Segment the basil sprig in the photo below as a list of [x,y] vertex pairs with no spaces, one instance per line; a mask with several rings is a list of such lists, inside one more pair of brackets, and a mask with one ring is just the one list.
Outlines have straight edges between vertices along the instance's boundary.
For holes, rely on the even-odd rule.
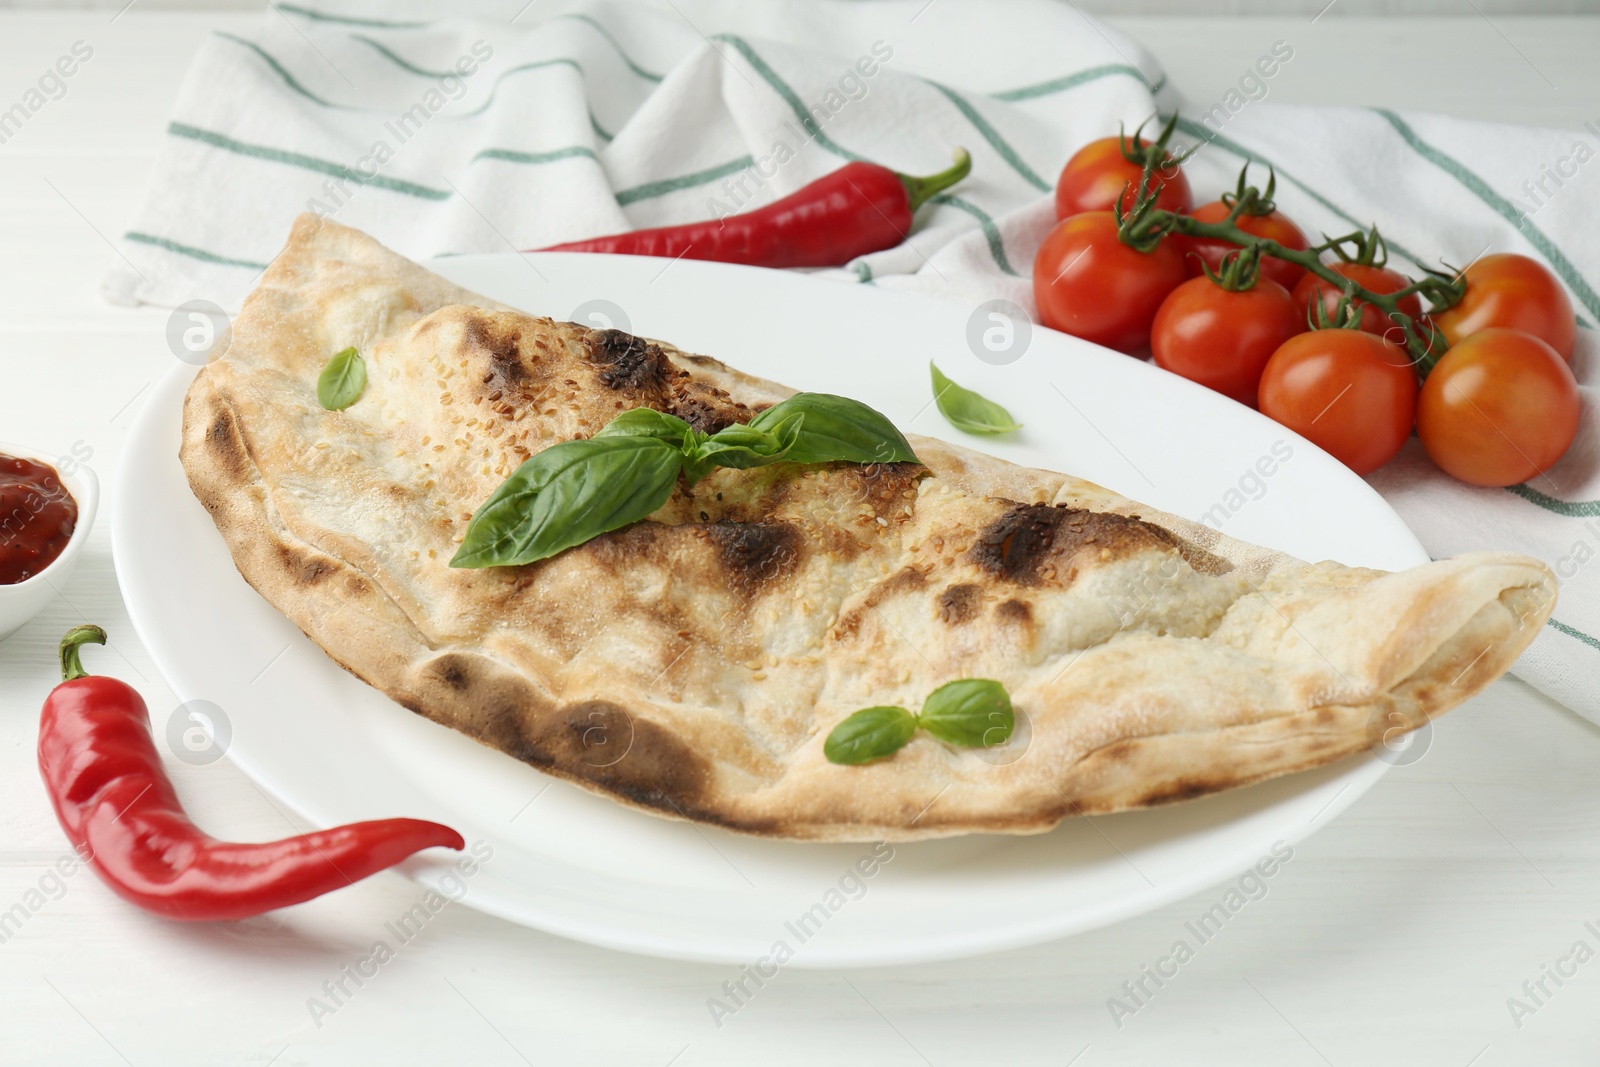
[[342,410],[352,405],[363,393],[367,383],[367,375],[364,361],[355,347],[347,347],[331,357],[319,375],[317,383],[317,396],[319,404],[325,409],[332,411]]
[[938,409],[952,426],[967,433],[989,435],[1011,432],[1021,428],[1008,411],[1000,405],[950,380],[930,361],[933,390]]
[[967,678],[947,683],[934,690],[926,699],[920,713],[915,715],[902,707],[880,706],[859,710],[838,724],[824,741],[825,759],[836,764],[862,764],[891,755],[908,743],[919,728],[948,743],[965,747],[991,747],[1006,743],[1014,730],[1015,718],[1009,695],[1000,683],[992,680]]
[[690,487],[718,467],[748,470],[784,460],[805,463],[836,461],[863,462],[918,461],[904,437],[884,416],[862,403],[833,395],[800,393],[758,415],[747,424],[733,424],[711,435],[696,430],[681,418],[645,407],[626,411],[589,439],[558,443],[524,462],[478,509],[450,566],[465,568],[520,565],[541,560],[650,515],[668,501],[680,475]]
[[820,393],[799,393],[755,416],[748,425],[752,428],[775,433],[780,424],[797,414],[804,414],[804,427],[785,458],[792,462],[807,463],[842,461],[861,463],[919,462],[906,439],[883,415],[867,405],[847,397]]

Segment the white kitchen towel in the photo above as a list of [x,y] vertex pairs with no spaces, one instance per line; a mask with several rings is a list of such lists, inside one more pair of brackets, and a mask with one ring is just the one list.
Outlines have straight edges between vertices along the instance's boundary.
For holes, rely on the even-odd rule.
[[1469,488],[1435,471],[1416,444],[1371,480],[1437,557],[1480,548],[1516,549],[1551,562],[1563,582],[1555,619],[1515,668],[1528,682],[1599,722],[1600,604],[1600,445],[1594,423],[1600,243],[1578,239],[1600,224],[1600,188],[1586,166],[1600,148],[1600,130],[1558,132],[1374,110],[1289,108],[1269,103],[1274,81],[1295,63],[1293,41],[1262,40],[1260,57],[1221,100],[1184,100],[1138,43],[1054,0],[820,0],[767,5],[725,0],[563,3],[559,0],[481,0],[472,13],[441,20],[394,5],[275,5],[249,34],[218,33],[200,49],[181,92],[144,206],[105,285],[109,299],[174,306],[198,298],[233,309],[281,245],[293,216],[309,209],[363,229],[410,257],[512,250],[748,209],[787,194],[849,160],[866,158],[912,174],[942,170],[957,144],[974,153],[973,176],[923,210],[908,242],[822,274],[842,282],[912,289],[974,304],[1001,297],[1031,311],[1030,260],[1054,218],[1050,192],[1059,167],[1080,144],[1177,108],[1181,140],[1198,151],[1186,168],[1201,200],[1231,185],[1245,160],[1276,169],[1280,205],[1310,233],[1340,233],[1378,222],[1400,269],[1469,261],[1490,249],[1540,256],[1566,282],[1581,320],[1575,368],[1584,390],[1584,425],[1573,451],[1550,472],[1511,490]]

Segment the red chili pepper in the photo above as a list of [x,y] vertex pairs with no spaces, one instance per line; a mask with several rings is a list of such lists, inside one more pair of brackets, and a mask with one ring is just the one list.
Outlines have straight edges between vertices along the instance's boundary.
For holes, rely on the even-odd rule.
[[908,236],[915,210],[932,196],[964,179],[971,169],[970,155],[958,148],[953,167],[928,177],[907,176],[873,163],[852,162],[769,205],[750,212],[707,221],[637,231],[551,246],[540,251],[604,252],[717,261],[778,268],[841,266],[856,257],[895,246]]
[[157,754],[144,701],[133,688],[113,678],[87,675],[80,664],[80,646],[86,642],[105,643],[106,635],[98,626],[79,626],[65,634],[60,647],[63,681],[47,698],[42,713],[38,749],[40,771],[62,827],[73,847],[117,894],[141,907],[171,919],[196,921],[241,919],[309,900],[390,867],[421,849],[438,846],[461,850],[465,841],[455,830],[413,818],[363,822],[268,843],[240,844],[219,841],[204,834],[185,815]]

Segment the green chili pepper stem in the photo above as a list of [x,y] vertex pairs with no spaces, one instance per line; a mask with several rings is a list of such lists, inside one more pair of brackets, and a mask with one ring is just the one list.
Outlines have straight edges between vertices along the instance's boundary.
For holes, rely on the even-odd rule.
[[104,645],[107,641],[107,635],[101,627],[90,624],[85,624],[73,628],[66,633],[60,643],[59,654],[63,681],[70,681],[87,676],[88,672],[82,667],[80,657],[81,646],[86,643],[92,643]]
[[954,162],[949,168],[931,175],[917,176],[895,173],[907,192],[909,211],[914,212],[931,197],[963,180],[971,171],[971,158],[966,149],[958,147],[954,153]]

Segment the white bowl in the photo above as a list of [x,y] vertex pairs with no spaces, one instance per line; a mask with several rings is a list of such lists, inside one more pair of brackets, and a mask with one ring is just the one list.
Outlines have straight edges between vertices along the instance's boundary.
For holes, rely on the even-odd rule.
[[0,441],[0,453],[49,465],[56,470],[64,486],[77,503],[78,513],[74,531],[60,556],[39,573],[19,583],[0,585],[0,640],[30,620],[50,602],[62,588],[85,544],[92,528],[97,508],[99,491],[97,478],[90,469],[71,457],[62,458],[22,446]]

